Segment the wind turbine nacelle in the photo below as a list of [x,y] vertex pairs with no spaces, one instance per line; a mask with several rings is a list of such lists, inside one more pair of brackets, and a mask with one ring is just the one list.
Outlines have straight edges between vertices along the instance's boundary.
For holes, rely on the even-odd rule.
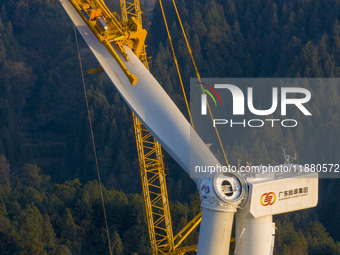
[[258,218],[264,216],[280,214],[314,207],[318,204],[318,174],[301,171],[302,172],[295,172],[270,175],[261,174],[262,178],[251,177],[246,178],[249,186],[249,193],[247,202],[245,207],[254,218]]

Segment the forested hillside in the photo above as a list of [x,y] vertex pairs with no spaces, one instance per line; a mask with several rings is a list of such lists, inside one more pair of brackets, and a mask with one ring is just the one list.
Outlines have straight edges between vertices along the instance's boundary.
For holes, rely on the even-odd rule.
[[[0,254],[108,254],[107,243],[94,162],[75,41],[73,25],[57,0],[0,0]],[[333,0],[220,0],[178,0],[177,3],[202,77],[339,77],[340,47],[339,0]],[[114,254],[149,254],[149,244],[143,204],[131,113],[104,74],[85,76],[101,173],[105,188],[104,193]],[[340,89],[335,86],[314,93],[316,121],[322,125],[312,126],[305,123],[291,133],[278,129],[264,131],[258,137],[251,133],[241,136],[237,133],[230,135],[227,152],[232,163],[239,159],[256,163],[282,163],[281,145],[291,152],[298,152],[302,163],[313,161],[340,163],[340,123]],[[340,254],[340,223],[339,180],[320,180],[320,200],[317,208],[276,217],[277,229],[275,254]],[[151,58],[151,71],[185,114],[184,103],[159,7],[156,3],[151,19],[143,18],[148,31],[148,51]],[[169,194],[175,233],[199,211],[199,201],[195,186],[171,159],[166,155]],[[182,71],[185,87],[189,91],[189,78],[195,75],[170,1],[164,1],[165,8]],[[84,69],[97,68],[98,64],[85,43],[80,41],[81,53]],[[112,9],[118,10],[117,1],[106,1]],[[197,237],[195,232],[188,242],[194,243]],[[150,8],[152,1],[146,1],[146,8]]]

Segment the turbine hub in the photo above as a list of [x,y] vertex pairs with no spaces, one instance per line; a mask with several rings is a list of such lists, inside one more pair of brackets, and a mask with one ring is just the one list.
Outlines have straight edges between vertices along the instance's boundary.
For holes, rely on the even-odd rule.
[[245,200],[247,192],[247,187],[245,179],[241,175],[234,173],[227,172],[223,173],[217,173],[211,178],[202,178],[199,184],[199,190],[202,202],[202,207],[213,210],[220,211],[231,212],[235,212],[241,203]]

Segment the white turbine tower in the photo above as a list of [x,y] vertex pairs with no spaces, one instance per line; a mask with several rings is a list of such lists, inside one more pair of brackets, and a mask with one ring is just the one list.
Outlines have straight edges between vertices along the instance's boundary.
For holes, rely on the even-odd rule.
[[[203,212],[199,235],[198,250],[198,255],[229,255],[229,247],[234,215],[236,211],[236,247],[235,254],[248,255],[266,255],[272,253],[275,229],[272,220],[272,215],[316,206],[318,191],[318,183],[317,174],[309,174],[300,170],[300,166],[288,164],[296,170],[288,174],[260,174],[260,178],[253,174],[245,175],[234,173],[218,173],[193,179],[197,185],[202,201]],[[220,164],[216,158],[205,144],[157,81],[129,48],[125,47],[129,60],[128,62],[118,50],[115,51],[129,71],[138,77],[138,84],[133,86],[117,62],[104,46],[96,37],[68,0],[60,0],[62,5],[110,79],[128,105],[162,146],[189,175],[192,166],[215,166]]]

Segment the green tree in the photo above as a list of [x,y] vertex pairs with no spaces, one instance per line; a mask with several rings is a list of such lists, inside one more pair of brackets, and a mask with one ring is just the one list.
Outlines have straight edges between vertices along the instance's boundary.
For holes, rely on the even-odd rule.
[[26,209],[22,213],[22,220],[19,232],[21,237],[19,242],[19,246],[21,249],[19,253],[23,255],[28,253],[29,254],[35,254],[42,255],[47,253],[44,250],[44,245],[42,241],[43,229],[43,218],[38,208],[33,205],[28,205]]
[[117,255],[122,255],[123,253],[123,244],[117,231],[115,231],[112,236],[111,239],[111,246],[112,254]]
[[40,187],[43,177],[39,174],[40,170],[36,165],[29,164],[25,164],[21,172],[21,180],[23,184],[28,186],[33,187],[37,189]]
[[9,163],[5,157],[4,155],[0,155],[0,185],[9,185],[10,183],[10,170]]

